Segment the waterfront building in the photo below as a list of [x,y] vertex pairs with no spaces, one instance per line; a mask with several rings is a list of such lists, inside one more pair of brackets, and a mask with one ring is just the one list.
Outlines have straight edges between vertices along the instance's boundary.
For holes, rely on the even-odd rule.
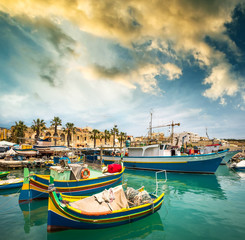
[[11,135],[11,131],[9,129],[5,128],[0,128],[0,141],[3,140],[7,140]]
[[[89,148],[93,148],[94,146],[94,139],[91,138],[93,128],[89,127],[86,127],[82,128],[76,127],[75,134],[72,133],[69,140],[70,142],[70,147]],[[54,138],[52,137],[56,137],[56,144],[59,145],[63,145],[67,146],[67,133],[64,132],[63,127],[59,126],[58,125],[57,132],[57,136],[55,136],[55,131],[54,127],[50,127],[45,130],[41,131],[40,136],[41,139],[48,138],[46,137],[51,137],[51,141],[54,145]],[[29,126],[25,134],[25,139],[24,137],[23,142],[31,144],[35,144],[35,134],[36,134]],[[97,136],[96,143],[96,147],[106,146],[105,145],[105,140],[103,136],[103,132],[99,132]],[[106,144],[108,146],[113,146],[113,136],[110,136],[110,139],[107,139]],[[118,139],[117,135],[115,139]]]
[[188,132],[184,131],[186,132],[178,133],[174,133],[173,137],[174,141],[174,145],[178,145],[179,146],[187,144],[195,144],[199,142],[201,138],[197,133]]

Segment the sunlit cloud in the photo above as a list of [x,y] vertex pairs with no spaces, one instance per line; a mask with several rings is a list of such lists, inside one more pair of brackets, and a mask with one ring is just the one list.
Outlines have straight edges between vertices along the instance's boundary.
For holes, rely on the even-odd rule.
[[164,74],[168,76],[168,80],[171,80],[178,79],[182,73],[182,70],[177,66],[171,63],[167,63],[163,65],[163,69],[164,68],[162,72]]
[[206,84],[210,85],[210,88],[206,90],[203,94],[205,96],[214,100],[216,100],[221,97],[221,104],[224,104],[224,100],[223,96],[227,95],[229,96],[233,96],[238,92],[239,88],[239,80],[235,73],[233,73],[230,65],[228,64],[220,64],[212,69],[212,71],[208,77],[204,79],[204,84]]

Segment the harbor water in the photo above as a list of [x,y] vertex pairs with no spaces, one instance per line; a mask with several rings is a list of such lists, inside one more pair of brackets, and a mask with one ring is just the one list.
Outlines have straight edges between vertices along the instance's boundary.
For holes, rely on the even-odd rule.
[[[5,191],[0,192],[0,239],[28,240],[43,239],[47,239],[51,240],[56,239],[94,239],[98,240],[141,239],[189,239],[242,239],[245,235],[245,175],[239,174],[230,170],[225,165],[219,167],[215,175],[167,173],[167,182],[165,182],[165,173],[159,174],[159,182],[158,193],[165,192],[164,203],[159,211],[148,217],[136,222],[112,228],[92,230],[69,230],[51,233],[47,233],[47,200],[34,201],[30,204],[18,204],[19,190]],[[124,180],[129,187],[139,188],[143,186],[149,192],[155,191],[156,185],[155,176],[155,172],[127,170],[124,175]],[[19,177],[23,175],[22,170],[14,170],[11,174]]]

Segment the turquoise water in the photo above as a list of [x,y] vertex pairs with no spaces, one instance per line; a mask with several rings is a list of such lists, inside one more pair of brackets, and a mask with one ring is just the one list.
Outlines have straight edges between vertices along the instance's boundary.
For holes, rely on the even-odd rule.
[[[56,239],[104,239],[108,240],[127,239],[231,239],[243,239],[245,235],[245,176],[240,176],[235,172],[228,170],[226,166],[220,166],[215,175],[182,174],[172,173],[167,174],[168,181],[164,182],[164,174],[160,177],[159,192],[164,191],[165,195],[164,204],[160,210],[151,216],[133,223],[128,224],[113,228],[97,230],[71,230],[53,233],[47,233],[47,200],[39,201],[34,201],[30,205],[26,204],[21,207],[18,203],[18,190],[10,192],[0,192],[0,239],[47,239],[51,240]],[[155,172],[126,170],[124,178],[129,186],[136,188],[143,186],[151,193],[155,190]],[[23,171],[17,170],[10,174],[17,176],[21,176]]]

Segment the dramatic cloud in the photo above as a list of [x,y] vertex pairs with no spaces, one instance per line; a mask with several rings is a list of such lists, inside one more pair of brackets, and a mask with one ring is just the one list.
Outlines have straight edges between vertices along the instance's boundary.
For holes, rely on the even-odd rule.
[[[63,0],[0,0],[0,65],[1,69],[0,82],[0,116],[1,122],[6,123],[17,116],[27,119],[43,116],[48,119],[59,115],[66,121],[75,121],[79,125],[96,123],[100,126],[125,119],[124,126],[126,130],[130,122],[141,127],[140,118],[145,118],[151,108],[159,109],[166,117],[166,121],[170,117],[190,122],[190,129],[193,125],[193,119],[198,119],[198,128],[205,124],[209,111],[215,112],[209,107],[215,106],[218,110],[231,109],[231,103],[240,110],[244,110],[244,80],[241,68],[244,60],[242,47],[228,30],[228,25],[235,22],[234,9],[243,9],[244,0],[207,0],[182,0],[170,1],[154,0],[150,1],[140,0],[123,1],[119,0],[79,0],[75,1]],[[209,99],[216,101],[212,106]],[[134,132],[134,125],[130,128]]]
[[[60,25],[65,20],[71,21],[83,31],[102,38],[111,39],[121,45],[134,51],[134,57],[137,63],[132,69],[129,68],[128,74],[123,70],[115,66],[106,66],[95,64],[93,68],[97,74],[107,78],[116,80],[124,78],[132,80],[126,80],[126,84],[130,87],[136,83],[139,84],[144,92],[153,91],[157,88],[157,83],[154,79],[158,71],[154,70],[146,74],[143,69],[147,68],[154,63],[158,69],[159,60],[151,57],[151,51],[158,50],[165,54],[165,59],[175,57],[183,61],[192,55],[196,61],[201,67],[206,66],[211,68],[226,62],[226,55],[217,50],[207,43],[206,38],[215,39],[221,42],[225,42],[234,53],[238,51],[234,43],[225,33],[225,24],[231,21],[232,12],[240,1],[219,0],[213,1],[191,1],[187,0],[171,1],[163,1],[157,0],[148,2],[143,0],[134,1],[106,0],[102,1],[92,0],[70,1],[63,0],[59,1],[30,0],[3,0],[0,6],[1,10],[7,12],[13,16],[22,16],[23,14],[30,17],[35,22],[37,18],[48,18],[53,21],[46,23],[46,34],[50,42],[54,45],[55,49],[61,53],[67,51],[75,54],[71,46],[65,46],[64,42],[68,42],[72,40],[57,28],[54,28],[54,24]],[[168,76],[168,80],[179,78],[182,73],[179,66],[175,65],[171,65],[165,62],[165,70],[160,73]],[[50,75],[40,72],[40,76],[46,81],[54,85],[54,79],[55,71],[50,71]],[[216,91],[215,97],[219,97],[234,91],[230,84],[225,91]],[[152,46],[146,45],[144,48],[144,43],[152,40]],[[139,62],[142,50],[146,54]],[[139,53],[137,46],[142,47]],[[208,93],[203,96],[210,97]]]

